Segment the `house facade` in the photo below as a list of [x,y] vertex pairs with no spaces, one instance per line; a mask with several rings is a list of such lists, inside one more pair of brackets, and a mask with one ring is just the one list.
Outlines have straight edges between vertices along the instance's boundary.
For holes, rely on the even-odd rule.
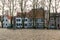
[[22,18],[20,17],[15,17],[15,21],[14,24],[15,22],[15,27],[18,28],[22,28]]
[[[37,9],[33,9],[28,13],[32,15],[30,15],[33,21],[33,15],[35,19],[34,23],[34,26],[37,28],[44,28],[44,26],[45,20],[44,22],[45,18],[45,12],[43,8],[39,8]],[[34,11],[35,11],[35,12],[34,13]]]
[[7,28],[11,26],[10,21],[10,19],[8,15],[3,15],[2,19],[3,23],[3,28]]
[[26,13],[24,20],[24,28],[34,28],[32,27],[33,25],[33,21],[31,15],[31,13]]
[[30,18],[25,17],[24,24],[24,28],[32,28],[33,24],[32,23],[32,19]]
[[44,28],[44,19],[40,18],[37,18],[36,21],[36,27],[39,28]]
[[60,28],[60,13],[51,13],[50,16],[49,28]]
[[14,27],[18,28],[22,28],[23,27],[22,22],[21,13],[19,12],[17,12],[17,15],[12,18],[14,18],[13,22],[14,21],[13,23]]
[[[14,17],[14,20],[15,24],[14,24],[16,28],[22,28],[23,26],[23,22],[24,24],[24,28],[32,28],[32,19],[30,18],[28,13],[26,13],[24,18],[22,16],[21,18],[21,13],[19,12],[18,11],[17,16]],[[28,19],[28,17],[29,17],[29,18]],[[24,20],[24,23],[23,21]]]
[[[16,16],[14,18],[14,26],[17,28],[22,28],[23,26],[24,25],[24,28],[33,28],[33,23],[34,21],[34,26],[37,28],[44,28],[44,26],[45,20],[44,22],[45,18],[44,20],[45,16],[45,13],[43,12],[45,12],[43,8],[39,8],[41,9],[32,9],[32,10],[28,12],[24,12],[24,14],[23,12],[24,16],[23,18],[21,14],[23,13],[18,12]],[[33,15],[35,19],[33,22]],[[34,11],[36,12],[33,12]],[[23,23],[24,23],[24,24],[23,24]]]

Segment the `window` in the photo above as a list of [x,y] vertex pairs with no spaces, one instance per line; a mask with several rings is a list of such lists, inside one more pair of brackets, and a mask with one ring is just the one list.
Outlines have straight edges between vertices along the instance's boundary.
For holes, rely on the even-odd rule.
[[17,21],[20,21],[20,19],[17,19]]
[[27,24],[24,25],[27,26]]
[[29,20],[32,21],[32,19]]
[[54,26],[54,24],[51,25]]
[[41,22],[45,21],[43,20],[45,19],[41,19]]
[[29,23],[29,26],[32,26],[32,23]]
[[18,23],[17,22],[17,26],[22,26],[22,24]]
[[24,20],[27,21],[27,19]]
[[7,24],[6,25],[7,27]]
[[20,21],[20,20],[21,19],[17,20]]
[[6,20],[7,22],[7,19]]
[[23,25],[21,24],[20,24],[21,26]]
[[54,18],[50,18],[50,20],[54,20]]
[[52,18],[51,20],[53,20]]
[[17,22],[17,26],[20,26],[19,22],[18,24]]
[[39,24],[40,23],[37,23],[37,27]]
[[58,26],[59,28],[59,23]]

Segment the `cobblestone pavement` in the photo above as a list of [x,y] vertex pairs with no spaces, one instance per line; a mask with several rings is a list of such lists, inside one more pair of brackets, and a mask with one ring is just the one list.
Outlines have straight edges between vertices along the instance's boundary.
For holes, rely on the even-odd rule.
[[45,30],[33,29],[19,29],[15,30],[11,29],[4,29],[0,28],[0,40],[60,40],[60,30],[46,30],[44,29]]

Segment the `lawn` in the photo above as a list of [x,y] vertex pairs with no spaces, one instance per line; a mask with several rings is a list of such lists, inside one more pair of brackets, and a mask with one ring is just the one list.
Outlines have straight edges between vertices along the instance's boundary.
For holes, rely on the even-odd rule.
[[40,29],[42,30],[38,29],[15,29],[17,30],[10,29],[6,29],[2,28],[4,29],[0,28],[0,40],[60,40],[60,30],[52,30]]

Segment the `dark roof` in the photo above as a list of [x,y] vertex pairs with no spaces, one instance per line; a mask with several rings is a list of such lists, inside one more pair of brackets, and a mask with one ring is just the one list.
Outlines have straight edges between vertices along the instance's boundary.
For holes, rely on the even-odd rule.
[[60,13],[50,13],[50,16],[60,16]]

